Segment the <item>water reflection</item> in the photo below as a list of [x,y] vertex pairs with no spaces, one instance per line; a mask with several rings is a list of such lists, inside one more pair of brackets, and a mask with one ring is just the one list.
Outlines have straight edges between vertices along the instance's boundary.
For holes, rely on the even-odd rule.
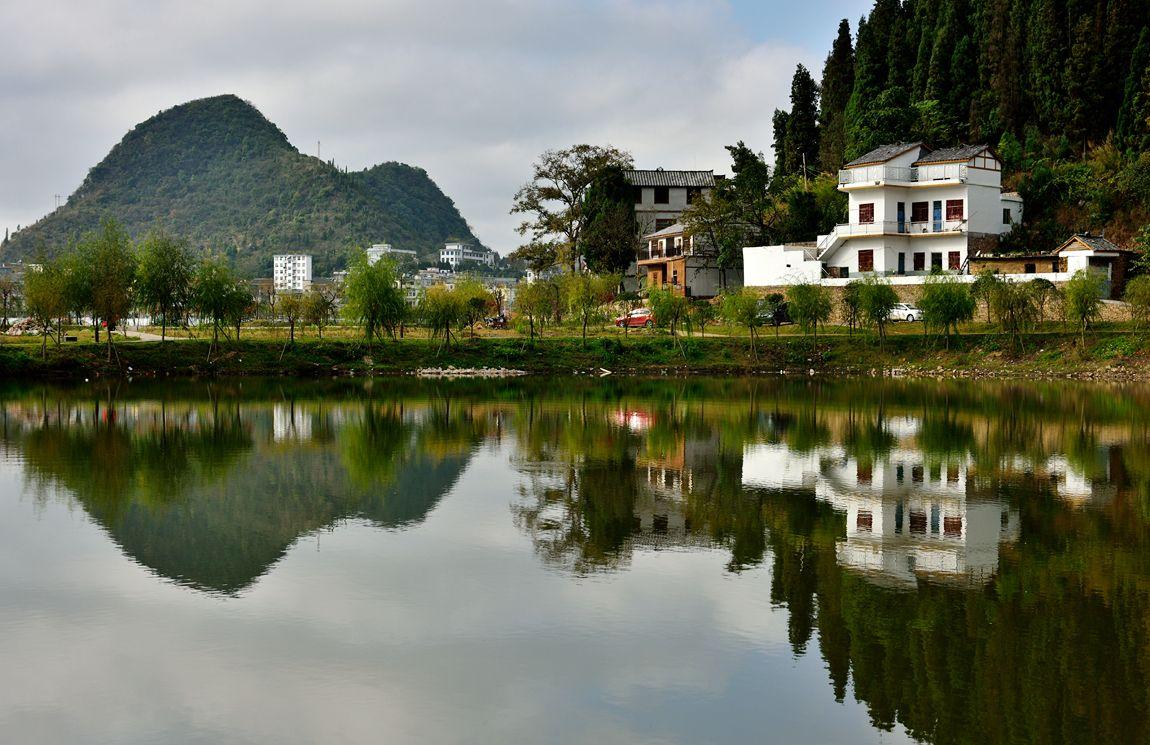
[[[69,499],[96,521],[130,558],[161,576],[206,593],[244,596],[302,537],[355,520],[389,531],[416,532],[454,487],[479,452],[502,458],[480,489],[508,511],[499,514],[555,581],[625,575],[642,555],[674,566],[672,554],[718,554],[725,569],[718,581],[767,574],[761,591],[784,616],[790,654],[820,657],[835,701],[859,701],[876,730],[905,729],[912,737],[929,742],[1143,742],[1150,738],[1150,394],[1143,388],[911,382],[793,382],[788,381],[570,382],[559,389],[540,382],[426,384],[397,380],[361,387],[344,384],[196,386],[8,390],[0,395],[0,448],[40,500]],[[675,584],[670,592],[691,597],[696,587]]]

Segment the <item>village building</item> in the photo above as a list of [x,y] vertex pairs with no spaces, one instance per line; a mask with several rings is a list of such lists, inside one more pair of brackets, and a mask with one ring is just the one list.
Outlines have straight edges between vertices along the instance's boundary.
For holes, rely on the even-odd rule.
[[417,260],[418,255],[415,250],[394,248],[391,244],[383,243],[385,244],[374,244],[366,250],[367,257],[369,265],[373,265],[382,258],[387,257],[391,257],[401,261],[413,261]]
[[1002,164],[987,145],[964,146],[934,150],[920,142],[882,146],[850,162],[838,173],[838,190],[848,195],[848,221],[810,243],[744,248],[745,281],[748,286],[779,286],[804,281],[840,284],[860,276],[875,275],[912,278],[906,284],[922,283],[924,277],[934,273],[968,274],[970,256],[990,253],[1013,225],[1021,221],[1023,205],[1020,195],[1002,192]]
[[1103,274],[1105,279],[1104,296],[1113,299],[1121,299],[1135,253],[1119,247],[1103,237],[1084,233],[1074,235],[1054,250],[1046,253],[987,255],[973,256],[970,261],[970,272],[975,275],[988,269],[1002,275],[1013,275],[1027,279],[1046,279],[1053,282],[1064,282],[1082,269],[1093,269]]
[[722,176],[716,176],[713,171],[689,170],[665,170],[659,168],[654,170],[629,170],[624,172],[624,177],[633,190],[636,217],[638,222],[640,235],[645,235],[663,230],[678,222],[684,211],[699,198],[708,196]]
[[496,262],[496,253],[484,247],[476,247],[469,243],[461,242],[447,242],[440,251],[439,258],[440,263],[447,264],[453,269],[457,269],[468,262],[472,262],[489,266],[494,266]]
[[312,256],[303,254],[278,254],[273,257],[273,275],[274,289],[277,293],[286,292],[303,292],[310,288],[312,280]]
[[641,276],[645,277],[647,289],[669,287],[676,295],[695,298],[711,298],[719,294],[723,289],[741,286],[741,278],[737,271],[724,271],[718,266],[716,253],[703,237],[691,235],[682,223],[674,223],[664,229],[644,236],[639,253],[638,265]]

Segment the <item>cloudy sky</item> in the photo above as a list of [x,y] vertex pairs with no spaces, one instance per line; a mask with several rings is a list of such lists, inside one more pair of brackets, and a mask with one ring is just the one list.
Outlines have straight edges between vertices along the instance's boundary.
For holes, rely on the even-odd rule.
[[481,240],[505,254],[519,244],[508,208],[515,189],[529,177],[532,160],[543,150],[580,142],[609,143],[631,151],[639,167],[728,169],[723,146],[741,139],[762,152],[769,150],[771,111],[786,103],[793,66],[801,61],[818,74],[841,17],[856,22],[871,0],[480,0],[54,0],[5,0],[0,6],[5,41],[0,76],[0,228],[28,224],[53,209],[56,194],[66,196],[133,125],[159,111],[194,98],[232,92],[252,102],[303,151],[313,153],[321,140],[323,157],[354,170],[392,159],[423,167],[454,200]]

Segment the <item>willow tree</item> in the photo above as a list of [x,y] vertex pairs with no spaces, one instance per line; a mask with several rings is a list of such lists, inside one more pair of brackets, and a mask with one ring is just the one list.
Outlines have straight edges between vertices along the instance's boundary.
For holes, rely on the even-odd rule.
[[192,281],[195,273],[195,264],[188,242],[161,231],[155,231],[146,236],[140,244],[137,289],[138,302],[152,314],[159,314],[161,322],[161,341],[166,340],[166,329],[172,319],[185,313],[191,302]]
[[352,322],[363,327],[369,351],[375,339],[385,333],[393,339],[397,330],[408,316],[408,307],[400,286],[395,264],[393,260],[385,258],[370,264],[366,255],[357,252],[349,267],[344,286],[344,315]]

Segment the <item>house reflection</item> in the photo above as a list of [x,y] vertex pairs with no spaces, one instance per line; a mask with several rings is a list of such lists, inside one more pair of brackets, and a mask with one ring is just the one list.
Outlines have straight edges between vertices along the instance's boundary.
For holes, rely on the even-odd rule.
[[845,537],[836,542],[836,559],[841,566],[864,574],[876,584],[913,589],[920,579],[940,583],[977,585],[989,581],[998,570],[1000,545],[1018,540],[1020,520],[1018,511],[977,485],[976,471],[969,456],[931,457],[905,443],[913,443],[913,430],[891,426],[886,431],[898,434],[899,444],[881,457],[851,455],[844,445],[827,446],[801,454],[776,445],[751,445],[744,450],[743,485],[762,488],[813,490],[815,497],[846,516]]

